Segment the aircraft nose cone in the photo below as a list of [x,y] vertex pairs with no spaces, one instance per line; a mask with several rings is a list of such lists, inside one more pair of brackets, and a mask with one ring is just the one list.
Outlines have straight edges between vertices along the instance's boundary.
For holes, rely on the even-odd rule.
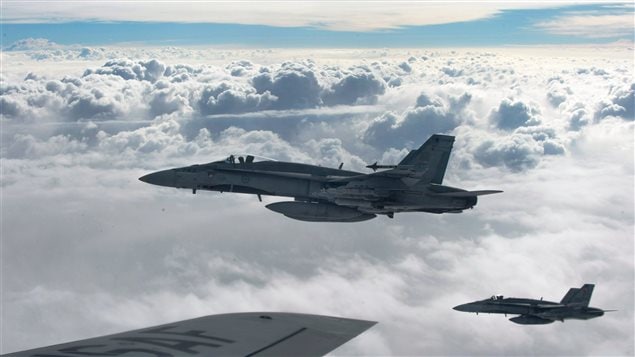
[[163,170],[165,171],[160,171],[148,174],[143,176],[138,179],[141,181],[147,183],[156,185],[173,187],[175,184],[175,175],[173,170]]
[[149,174],[145,175],[139,178],[139,180],[146,183],[151,183],[149,182],[150,180],[150,176],[153,174]]
[[462,305],[458,305],[452,308],[455,309],[453,310],[464,312],[472,312],[471,305],[472,304],[460,304]]

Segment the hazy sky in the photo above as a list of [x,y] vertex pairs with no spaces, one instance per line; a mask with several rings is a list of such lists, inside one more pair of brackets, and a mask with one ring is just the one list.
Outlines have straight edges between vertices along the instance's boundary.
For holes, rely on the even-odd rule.
[[279,1],[223,2],[81,1],[3,1],[2,41],[7,45],[24,38],[45,38],[61,44],[101,45],[117,43],[127,43],[165,45],[222,45],[260,47],[420,47],[485,46],[578,43],[606,43],[633,39],[633,4],[607,3],[556,3],[454,2],[447,4],[436,2],[299,2]]
[[[264,310],[325,314],[380,321],[370,330],[334,352],[343,355],[634,355],[634,139],[635,99],[632,6],[519,4],[514,6],[470,3],[471,11],[431,4],[334,3],[188,3],[188,12],[176,3],[3,2],[3,46],[0,82],[1,230],[1,353],[217,313]],[[163,188],[142,183],[136,178],[154,170],[212,161],[233,152],[247,152],[267,157],[366,171],[367,162],[395,163],[435,132],[457,136],[444,183],[467,189],[502,189],[504,194],[482,197],[474,209],[457,215],[401,214],[348,225],[292,221],[263,207],[279,198],[202,192]],[[497,294],[559,301],[569,288],[595,282],[594,307],[619,310],[597,319],[538,326],[517,326],[501,315],[476,315],[452,311],[452,306]],[[196,30],[223,31],[231,41],[200,37]],[[203,11],[226,24],[197,24]],[[488,47],[465,49],[465,36]],[[441,50],[417,41],[430,38]],[[506,21],[517,27],[494,30]],[[406,7],[430,6],[429,13]]]

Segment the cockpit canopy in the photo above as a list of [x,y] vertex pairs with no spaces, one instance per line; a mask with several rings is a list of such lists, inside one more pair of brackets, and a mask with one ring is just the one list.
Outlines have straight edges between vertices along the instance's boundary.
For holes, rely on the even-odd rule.
[[276,161],[273,159],[254,155],[246,154],[231,154],[227,158],[223,160],[215,161],[217,163],[224,162],[222,163],[240,164],[245,163],[249,163],[265,161]]
[[495,295],[491,296],[490,300],[495,301],[499,300],[503,300],[504,296],[502,295]]

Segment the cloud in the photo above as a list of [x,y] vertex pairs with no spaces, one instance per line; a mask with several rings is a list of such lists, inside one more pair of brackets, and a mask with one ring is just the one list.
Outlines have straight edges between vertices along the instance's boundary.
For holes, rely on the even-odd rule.
[[557,35],[585,37],[586,38],[609,38],[633,35],[635,28],[632,9],[625,9],[624,13],[606,14],[602,14],[598,12],[574,12],[557,17],[551,20],[539,22],[534,25],[535,28]]
[[226,67],[230,72],[232,76],[243,76],[254,70],[254,65],[251,61],[247,60],[242,60],[238,61],[234,61]]
[[5,51],[19,51],[42,50],[48,50],[53,49],[61,47],[55,43],[44,38],[26,38],[15,42],[3,49]]
[[459,97],[450,97],[447,104],[442,98],[423,93],[417,98],[415,107],[404,112],[401,117],[389,111],[371,122],[364,133],[364,142],[374,146],[384,148],[402,148],[406,147],[415,148],[426,138],[435,133],[449,133],[470,116],[464,110],[471,99],[471,94],[465,93]]
[[342,74],[343,78],[326,90],[323,96],[323,100],[326,105],[336,105],[375,104],[378,96],[384,94],[386,85],[383,80],[377,77],[367,69],[359,67],[350,73]]
[[225,82],[221,82],[220,84],[213,86],[206,87],[202,92],[198,104],[201,114],[206,115],[213,114],[236,113],[266,110],[277,105],[278,98],[268,91],[258,94],[253,87],[239,86]]
[[318,106],[322,104],[320,96],[322,88],[313,70],[308,66],[301,63],[286,62],[273,72],[269,72],[268,68],[261,69],[261,73],[252,79],[252,83],[258,94],[263,94],[269,92],[278,98],[275,105],[275,109],[287,109],[310,108]]
[[463,75],[463,70],[450,67],[444,67],[440,70],[444,73],[450,77],[458,77]]
[[158,90],[154,91],[149,103],[149,110],[152,117],[155,117],[166,114],[170,114],[178,111],[185,112],[190,109],[187,93],[184,93],[173,87],[171,87],[167,84],[162,82],[158,82],[159,86],[156,86]]
[[[73,49],[70,64],[57,49],[39,51],[49,59],[40,62],[19,51],[3,53],[9,64],[0,84],[2,180],[3,308],[3,353],[215,313],[255,310],[299,311],[378,320],[380,324],[335,352],[342,355],[581,355],[633,355],[633,332],[634,122],[626,117],[632,94],[633,60],[618,51],[598,54],[575,50],[555,59],[551,50],[477,50],[209,50],[176,48],[138,49],[102,48],[91,58],[75,60],[82,49]],[[369,172],[367,162],[396,163],[436,131],[457,136],[444,183],[466,189],[502,189],[504,194],[481,197],[475,209],[456,215],[405,213],[350,225],[325,225],[294,221],[270,211],[252,195],[187,191],[146,185],[137,178],[151,171],[213,161],[234,153],[251,153],[287,161],[302,162]],[[559,301],[568,288],[587,282],[597,283],[592,306],[621,310],[590,321],[569,321],[529,331],[498,315],[477,316],[455,312],[450,307],[497,293]],[[461,77],[447,77],[444,66],[462,70]],[[262,196],[266,203],[285,198]]]
[[134,79],[155,82],[163,76],[166,69],[166,65],[155,59],[147,61],[139,61],[135,62],[130,60],[111,60],[105,63],[102,67],[95,69],[89,69],[85,71],[83,77],[88,76],[94,73],[101,75],[115,75],[127,80],[131,80]]
[[620,87],[613,89],[609,98],[603,101],[600,105],[600,109],[596,113],[596,117],[601,118],[608,116],[615,116],[623,118],[627,120],[635,120],[635,82],[628,87]]
[[561,78],[557,77],[550,80],[548,86],[549,88],[547,94],[547,98],[549,102],[552,106],[557,107],[566,101],[568,97],[572,94],[571,88],[567,87],[562,84],[563,82]]
[[17,134],[11,140],[11,144],[3,154],[8,158],[40,158],[44,156],[53,156],[63,154],[69,154],[81,152],[85,152],[88,145],[84,142],[78,141],[68,136],[59,135],[54,136],[43,142],[38,140],[31,135]]
[[367,31],[393,29],[409,26],[453,23],[487,18],[493,16],[506,9],[535,7],[536,5],[518,4],[470,4],[458,6],[444,6],[436,4],[420,3],[371,4],[361,7],[356,4],[341,3],[335,4],[324,4],[318,3],[308,6],[300,3],[287,5],[282,8],[263,3],[252,3],[248,10],[238,4],[227,3],[221,6],[205,3],[196,3],[188,7],[184,7],[168,3],[140,3],[126,0],[117,6],[111,4],[101,3],[82,4],[74,6],[58,2],[47,4],[47,14],[43,15],[40,6],[8,3],[5,9],[5,19],[14,23],[64,22],[75,21],[130,21],[212,23],[226,23],[288,27],[312,27],[340,31]]
[[572,130],[580,130],[582,127],[591,123],[592,119],[587,110],[581,104],[582,107],[574,109],[571,113],[569,120],[569,128]]
[[526,169],[535,167],[538,163],[541,156],[545,150],[530,135],[514,134],[502,140],[500,139],[491,140],[482,142],[474,151],[474,157],[479,163],[487,167],[504,165],[514,171],[522,171]]
[[493,109],[490,115],[490,121],[494,123],[499,129],[509,130],[518,128],[524,126],[528,126],[537,125],[541,122],[538,116],[540,113],[537,109],[521,101],[516,101],[510,98],[504,98],[500,103],[499,108]]

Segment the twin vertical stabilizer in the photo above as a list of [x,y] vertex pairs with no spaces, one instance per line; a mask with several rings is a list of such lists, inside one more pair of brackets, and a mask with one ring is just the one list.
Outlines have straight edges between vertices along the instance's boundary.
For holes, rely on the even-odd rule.
[[430,183],[438,184],[442,184],[444,176],[448,163],[454,140],[454,136],[443,135],[435,134],[430,137],[419,149],[410,151],[408,155],[397,165],[400,166],[411,166],[417,169],[426,170],[422,179]]
[[580,288],[571,288],[559,303],[566,305],[588,306],[594,289],[594,284],[585,284]]

